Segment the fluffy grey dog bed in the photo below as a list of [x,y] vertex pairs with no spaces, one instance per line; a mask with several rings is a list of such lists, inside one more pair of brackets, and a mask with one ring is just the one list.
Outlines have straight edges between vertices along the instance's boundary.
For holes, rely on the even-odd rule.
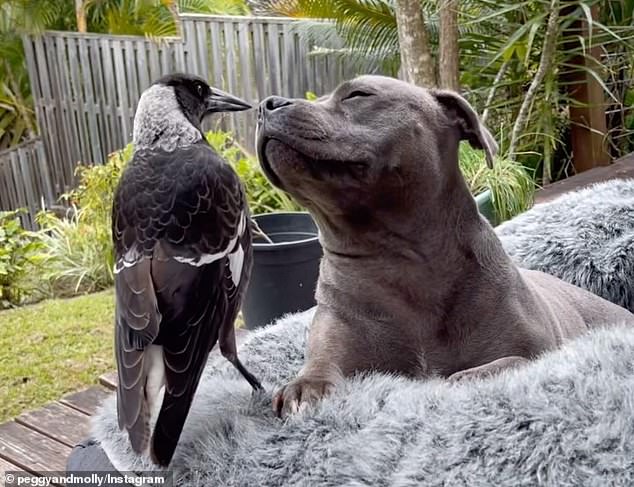
[[[589,334],[523,368],[484,381],[451,385],[442,380],[417,381],[377,374],[354,378],[315,408],[284,421],[272,417],[269,392],[295,375],[303,363],[306,333],[312,311],[288,317],[250,337],[241,349],[242,360],[263,380],[268,393],[252,397],[248,384],[222,359],[209,362],[172,464],[176,482],[181,485],[292,486],[545,485],[633,485],[634,479],[634,330],[615,325]],[[507,248],[519,263],[553,273],[631,308],[634,279],[634,181],[605,184],[536,208],[498,229]],[[94,422],[94,435],[119,470],[145,470],[153,467],[131,453],[126,437],[117,428],[114,398],[106,401]]]
[[634,179],[608,181],[574,193],[567,194],[549,203],[538,205],[531,210],[495,228],[507,252],[523,267],[549,273],[601,296],[634,312]]

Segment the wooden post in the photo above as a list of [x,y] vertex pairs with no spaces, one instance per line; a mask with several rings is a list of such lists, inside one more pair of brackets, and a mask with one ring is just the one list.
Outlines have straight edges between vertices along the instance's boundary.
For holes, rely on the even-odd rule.
[[[586,56],[580,55],[572,59],[571,64],[580,68],[571,67],[569,72],[563,78],[568,84],[568,90],[571,100],[569,107],[570,120],[571,124],[570,133],[573,155],[573,164],[576,174],[600,166],[604,166],[610,164],[610,156],[606,148],[605,138],[607,133],[606,110],[606,95],[602,87],[595,77],[590,74],[587,69],[600,73],[600,48],[593,46],[586,50]],[[574,22],[569,29],[581,36],[586,40],[586,46],[590,46],[590,39],[588,22],[585,18]],[[593,19],[599,19],[599,5],[594,5],[591,9]],[[568,47],[579,47],[579,40],[574,36]]]

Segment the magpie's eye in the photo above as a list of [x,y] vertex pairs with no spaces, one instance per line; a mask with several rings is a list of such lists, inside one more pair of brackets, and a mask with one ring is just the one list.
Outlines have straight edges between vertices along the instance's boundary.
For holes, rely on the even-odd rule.
[[362,97],[367,97],[372,96],[375,94],[366,92],[359,90],[355,90],[351,92],[348,95],[343,98],[342,97],[342,101],[348,100],[353,98]]
[[202,84],[198,84],[200,83],[196,84],[196,88],[199,96],[202,96],[204,90]]

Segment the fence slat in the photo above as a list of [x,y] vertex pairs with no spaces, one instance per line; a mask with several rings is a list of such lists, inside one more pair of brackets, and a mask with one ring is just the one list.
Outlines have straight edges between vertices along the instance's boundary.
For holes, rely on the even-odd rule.
[[206,25],[203,23],[186,23],[188,29],[187,32],[188,37],[193,41],[192,44],[196,46],[195,59],[191,66],[195,66],[196,73],[206,79],[210,79],[209,67],[207,58],[208,48],[208,39]]
[[214,75],[214,85],[221,88],[225,86],[223,78],[223,63],[222,58],[224,60],[222,40],[221,42],[220,25],[216,22],[211,22],[209,26],[211,34],[212,59]]
[[253,35],[253,48],[255,67],[255,77],[256,91],[258,99],[264,98],[268,92],[265,87],[265,69],[264,32],[262,24],[254,24],[253,27],[254,30]]
[[19,208],[26,208],[28,207],[24,184],[23,183],[23,177],[20,169],[19,162],[18,152],[16,151],[11,153],[10,154],[10,164],[12,172],[13,180],[13,184],[15,185],[17,206]]
[[47,207],[55,203],[55,193],[52,185],[43,142],[41,138],[36,138],[17,146],[0,152],[0,212],[20,208],[26,208],[30,213],[22,218],[25,227],[35,229],[35,214],[41,209],[42,200]]
[[51,179],[50,168],[47,162],[43,143],[39,139],[34,143],[35,149],[33,155],[34,164],[42,179],[43,189],[43,196],[47,204],[53,204],[56,199],[56,194]]
[[105,114],[107,110],[107,100],[104,83],[104,77],[101,60],[101,48],[98,39],[88,39],[89,47],[91,68],[93,73],[95,104],[95,110],[93,114],[97,126],[100,151],[99,158],[95,158],[94,162],[98,162],[103,159],[104,155],[111,151],[111,146],[110,135],[107,129],[106,119]]
[[124,48],[126,71],[127,84],[128,104],[130,108],[130,114],[133,115],[137,105],[140,94],[138,83],[137,68],[138,66],[136,58],[134,45],[132,41],[125,41]]
[[153,81],[159,78],[161,74],[161,71],[159,57],[159,51],[157,43],[152,42],[148,44],[149,55],[150,77],[152,81]]
[[24,202],[28,212],[24,219],[28,222],[28,226],[32,228],[34,225],[34,217],[40,208],[38,193],[35,188],[36,182],[33,177],[29,162],[29,154],[23,151],[18,153],[18,157],[17,158],[22,177],[22,183],[24,187],[24,194],[25,198]]
[[51,160],[56,161],[57,169],[55,172],[57,176],[57,182],[60,188],[65,188],[66,182],[66,178],[63,170],[61,166],[63,162],[63,156],[60,152],[60,147],[56,121],[51,116],[52,106],[55,101],[51,92],[52,86],[49,79],[49,74],[48,67],[53,61],[51,57],[46,55],[44,47],[43,36],[31,37],[33,44],[33,50],[31,54],[35,55],[34,63],[37,67],[37,71],[39,79],[39,85],[41,88],[41,96],[38,97],[34,94],[35,103],[38,108],[36,114],[42,134],[50,140],[55,140],[55,143],[47,144],[48,155]]
[[278,25],[272,23],[268,25],[268,50],[267,50],[269,65],[271,80],[271,93],[277,95],[282,95],[282,80],[280,67],[281,63],[280,58],[280,37]]
[[283,67],[284,92],[289,96],[296,96],[296,88],[294,78],[297,71],[297,68],[295,64],[293,37],[290,31],[290,25],[284,25],[282,30],[283,34],[283,41],[282,45],[283,53],[282,57]]
[[174,44],[174,66],[171,71],[178,72],[192,72],[192,69],[186,64],[185,55],[185,47],[183,42],[178,42]]
[[123,55],[123,49],[120,40],[114,40],[112,44],[113,50],[114,74],[117,91],[117,112],[119,120],[119,126],[125,141],[131,136],[131,129],[130,122],[131,118],[130,111]]
[[[68,174],[72,174],[75,165],[77,161],[77,152],[76,145],[79,140],[78,129],[73,117],[72,95],[70,84],[70,72],[67,57],[66,42],[64,38],[59,37],[50,39],[55,42],[55,49],[58,66],[58,82],[56,100],[56,104],[59,109],[59,114],[62,121],[59,128],[60,135],[55,139],[55,128],[41,123],[39,118],[41,132],[45,145],[54,149],[46,153],[52,168],[52,173],[56,182],[56,189],[60,194],[66,190],[68,183]],[[60,182],[60,173],[64,174],[64,180]]]
[[75,118],[79,131],[80,145],[80,149],[78,153],[78,162],[89,162],[91,158],[90,151],[90,141],[88,132],[89,130],[87,124],[83,106],[85,98],[84,86],[81,80],[78,52],[78,45],[81,39],[67,39],[68,47],[68,56],[71,76],[70,78],[71,82],[73,105]]
[[[225,22],[223,28],[224,28],[225,46],[226,49],[225,54],[226,65],[227,69],[226,90],[231,93],[236,93],[237,88],[236,69],[235,41],[234,22]],[[234,118],[230,116],[229,121],[229,125],[237,138],[236,130],[238,131],[239,127]]]
[[97,117],[97,108],[96,98],[93,86],[95,75],[91,61],[88,52],[88,39],[82,39],[79,44],[79,52],[81,64],[82,79],[84,87],[85,94],[83,111],[87,120],[89,140],[89,145],[88,152],[91,158],[84,162],[98,163],[103,161],[103,152],[101,146],[101,138],[98,132]]
[[149,71],[147,56],[147,49],[145,43],[138,43],[136,47],[137,49],[137,57],[139,80],[139,88],[140,92],[144,91],[150,84]]

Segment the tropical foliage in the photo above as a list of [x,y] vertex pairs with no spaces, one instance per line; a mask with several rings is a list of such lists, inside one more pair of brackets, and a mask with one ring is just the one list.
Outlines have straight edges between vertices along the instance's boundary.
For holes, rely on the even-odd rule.
[[41,279],[49,285],[51,294],[55,296],[66,296],[97,291],[109,287],[113,282],[113,270],[114,260],[111,237],[111,216],[113,196],[123,170],[132,155],[132,146],[128,144],[126,148],[111,155],[106,165],[80,166],[77,171],[79,183],[78,187],[63,197],[71,205],[67,215],[60,217],[50,212],[41,212],[36,219],[40,227],[39,235],[44,245]]
[[38,263],[40,258],[38,253],[41,247],[37,235],[23,229],[20,220],[20,210],[6,212],[0,212],[0,309],[11,307],[20,303],[28,293],[28,287],[25,283],[25,277]]
[[225,159],[231,163],[245,186],[250,209],[253,214],[258,214],[272,212],[280,210],[291,211],[298,211],[302,209],[285,193],[274,188],[262,172],[255,157],[247,155],[245,151],[237,145],[229,133],[220,131],[212,131],[207,133],[207,140]]
[[170,6],[176,4],[179,12],[190,12],[210,14],[220,14],[243,15],[248,13],[248,8],[243,0],[131,0],[85,0],[88,31],[115,34],[147,35],[154,37],[177,35],[177,29]]
[[[528,123],[519,140],[519,159],[526,165],[537,171],[543,183],[558,178],[569,171],[570,145],[568,141],[570,89],[580,82],[577,78],[580,74],[599,83],[611,105],[610,109],[608,145],[614,157],[634,150],[634,136],[631,111],[626,111],[632,95],[634,44],[633,12],[634,0],[566,0],[560,2],[561,14],[558,20],[558,35],[553,70],[549,71],[530,110]],[[516,119],[527,89],[537,70],[543,44],[550,3],[544,0],[460,0],[460,24],[461,78],[462,87],[481,112],[487,110],[488,125],[495,131],[503,153],[509,149],[511,127]],[[399,45],[392,0],[268,0],[269,10],[285,15],[311,19],[301,23],[300,33],[316,46],[313,55],[332,54],[342,56],[358,67],[359,72],[382,72],[393,75],[399,70]],[[438,52],[438,0],[421,0],[433,52]],[[577,61],[597,55],[599,62],[590,62],[587,67],[579,67]],[[600,8],[600,18],[593,19],[593,7]],[[588,35],[584,39],[581,24],[587,23]],[[330,24],[316,21],[322,19],[331,20]]]

